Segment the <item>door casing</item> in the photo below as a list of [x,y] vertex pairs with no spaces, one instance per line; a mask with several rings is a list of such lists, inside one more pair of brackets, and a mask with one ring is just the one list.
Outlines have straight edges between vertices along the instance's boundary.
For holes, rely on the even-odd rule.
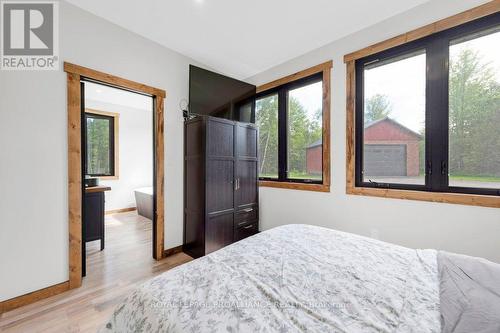
[[81,287],[82,279],[82,161],[81,115],[82,95],[80,85],[82,79],[96,82],[139,93],[153,97],[154,113],[154,210],[153,237],[153,257],[157,260],[164,258],[164,129],[164,101],[166,94],[163,90],[84,67],[65,62],[64,70],[67,74],[68,139],[68,205],[69,227],[69,289]]

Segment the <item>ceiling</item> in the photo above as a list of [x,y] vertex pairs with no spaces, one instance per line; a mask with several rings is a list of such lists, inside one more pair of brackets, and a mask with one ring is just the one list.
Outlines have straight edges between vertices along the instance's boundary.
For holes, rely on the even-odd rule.
[[190,57],[222,73],[243,79],[261,72],[274,66],[412,8],[429,0],[293,0],[140,0],[66,0],[71,3],[94,14],[167,47]]

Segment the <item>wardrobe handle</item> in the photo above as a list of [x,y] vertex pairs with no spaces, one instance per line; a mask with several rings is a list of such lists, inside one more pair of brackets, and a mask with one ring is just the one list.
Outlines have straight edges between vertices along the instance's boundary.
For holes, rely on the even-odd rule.
[[253,225],[250,225],[243,228],[244,229],[248,229],[253,228]]
[[243,209],[243,212],[248,213],[253,211],[253,208],[246,208],[248,209]]

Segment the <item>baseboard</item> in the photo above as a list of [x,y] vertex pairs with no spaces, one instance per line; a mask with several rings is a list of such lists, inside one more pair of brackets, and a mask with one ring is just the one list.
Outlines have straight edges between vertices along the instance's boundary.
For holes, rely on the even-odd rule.
[[111,210],[105,211],[105,214],[108,215],[127,212],[138,210],[137,209],[136,207],[128,207],[130,208],[126,208]]
[[163,254],[163,258],[176,254],[182,252],[182,250],[183,246],[181,245],[179,246],[165,250],[164,250]]
[[61,283],[42,289],[23,295],[10,299],[0,302],[0,314],[10,311],[15,309],[35,302],[44,299],[64,292],[70,289],[69,286],[69,281]]

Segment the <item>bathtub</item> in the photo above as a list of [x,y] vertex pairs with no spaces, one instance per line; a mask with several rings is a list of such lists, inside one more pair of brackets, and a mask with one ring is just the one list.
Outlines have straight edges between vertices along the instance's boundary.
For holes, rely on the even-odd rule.
[[142,188],[134,189],[136,205],[138,214],[151,220],[153,220],[153,187],[144,187]]

